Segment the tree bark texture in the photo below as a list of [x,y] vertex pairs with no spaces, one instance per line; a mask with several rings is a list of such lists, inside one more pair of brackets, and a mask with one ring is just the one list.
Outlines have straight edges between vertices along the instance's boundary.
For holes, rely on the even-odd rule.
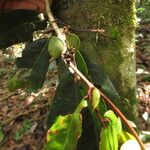
[[[82,42],[81,47],[81,51],[87,54],[91,61],[101,64],[113,83],[119,94],[122,98],[122,106],[119,106],[124,109],[122,110],[128,118],[134,121],[136,120],[137,113],[136,90],[135,62],[135,30],[136,26],[135,9],[135,4],[134,0],[75,0],[71,0],[65,1],[59,1],[60,6],[59,8],[59,12],[58,16],[61,21],[63,21],[72,27],[81,30],[91,29],[95,29],[99,28],[105,30],[105,34],[110,36],[106,36],[99,34],[98,39],[96,33],[88,32],[77,32]],[[56,0],[56,1],[58,5],[58,1]]]

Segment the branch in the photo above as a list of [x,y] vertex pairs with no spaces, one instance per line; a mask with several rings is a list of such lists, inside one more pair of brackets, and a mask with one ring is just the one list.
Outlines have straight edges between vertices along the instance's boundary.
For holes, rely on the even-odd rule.
[[65,53],[67,50],[66,41],[66,37],[64,33],[63,35],[63,33],[59,27],[58,27],[57,23],[56,23],[53,15],[50,8],[50,4],[49,0],[45,0],[45,6],[46,4],[45,8],[46,6],[46,11],[49,21],[51,24],[58,37],[61,39],[64,44],[64,49],[62,53]]
[[[108,105],[109,105],[112,109],[121,119],[126,125],[131,132],[134,136],[138,142],[141,147],[142,150],[143,150],[145,149],[143,144],[141,140],[140,140],[138,135],[134,129],[135,128],[131,127],[128,121],[124,115],[122,113],[112,102],[102,91],[100,91],[100,95],[104,98],[104,100],[107,104]],[[74,65],[70,62],[69,67],[71,67],[75,72],[88,86],[92,88],[95,88],[95,86],[88,80],[86,78]]]
[[[128,120],[126,118],[122,113],[111,101],[104,93],[100,91],[101,96],[103,97],[106,103],[110,106],[111,106],[112,110],[116,112],[116,113],[122,120],[130,130],[131,132],[134,136],[138,142],[142,150],[144,150],[145,149],[143,144],[141,140],[139,139],[138,135],[134,129],[135,128],[132,128],[128,122]],[[63,41],[65,45],[65,50],[66,48],[65,53],[67,49],[66,42],[65,38],[66,38],[64,34],[63,34],[58,26],[55,22],[55,20],[50,9],[50,7],[49,0],[45,0],[46,8],[47,15],[49,19],[49,23],[50,22],[58,37]],[[72,74],[76,75],[75,74],[81,78],[89,88],[89,91],[93,91],[91,89],[95,88],[95,86],[81,73],[71,61],[68,63],[65,62],[67,62],[63,56],[62,58],[67,65],[68,65],[68,67],[72,69],[75,73]]]

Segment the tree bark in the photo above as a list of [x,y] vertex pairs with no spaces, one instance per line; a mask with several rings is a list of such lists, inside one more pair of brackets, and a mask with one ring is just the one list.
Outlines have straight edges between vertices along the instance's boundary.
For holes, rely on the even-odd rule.
[[135,62],[135,30],[136,26],[135,9],[135,4],[134,0],[125,0],[127,1],[119,0],[69,0],[65,3],[64,1],[60,1],[59,14],[58,16],[61,21],[63,21],[72,27],[80,30],[85,29],[95,29],[99,28],[105,30],[105,34],[110,35],[108,36],[99,34],[98,39],[95,38],[97,37],[96,33],[84,32],[77,32],[82,42],[81,47],[81,51],[87,54],[91,61],[98,63],[102,65],[105,71],[109,76],[114,85],[122,99],[122,106],[120,106],[127,117],[127,118],[133,120],[131,121],[136,121],[137,113],[136,90]]

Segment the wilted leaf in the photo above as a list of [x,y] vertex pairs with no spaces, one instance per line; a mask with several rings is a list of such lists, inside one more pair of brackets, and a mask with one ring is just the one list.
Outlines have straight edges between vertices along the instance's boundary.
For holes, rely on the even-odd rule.
[[73,114],[69,114],[65,116],[59,116],[56,120],[55,122],[49,130],[48,129],[47,142],[45,148],[45,150],[75,150],[77,146],[78,139],[79,139],[82,133],[82,125],[81,110],[85,107],[87,107],[87,102],[83,100],[82,100]]
[[[67,115],[65,116],[59,116],[56,120],[54,124],[52,126],[48,131],[47,140],[46,146],[45,146],[44,150],[72,150],[76,149],[77,141],[79,135],[80,137],[82,126],[80,119],[81,121],[81,119],[79,115],[75,117],[72,116],[74,115]],[[73,143],[71,142],[72,140],[73,142]],[[70,145],[71,144],[73,145]]]

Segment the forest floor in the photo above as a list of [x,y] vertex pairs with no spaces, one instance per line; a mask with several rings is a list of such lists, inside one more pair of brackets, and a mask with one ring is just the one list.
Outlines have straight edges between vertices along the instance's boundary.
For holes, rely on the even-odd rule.
[[[39,90],[38,93],[32,93],[25,89],[24,90],[20,89],[13,92],[8,91],[8,80],[16,71],[15,60],[13,56],[13,52],[24,47],[20,44],[13,46],[9,49],[7,53],[3,54],[0,50],[0,111],[0,150],[41,150],[45,140],[46,134],[46,124],[47,120],[46,120],[51,101],[55,93],[57,82],[57,72],[56,65],[52,63],[49,69],[52,72],[47,74],[47,78],[42,89]],[[146,134],[150,136],[150,22],[146,23],[142,23],[139,27],[137,31],[136,54],[137,54],[136,58],[137,66],[136,70],[137,78],[137,89],[138,93],[137,96],[138,102],[139,122],[138,126],[140,130],[140,137]],[[150,145],[147,140],[146,146],[150,148]]]

